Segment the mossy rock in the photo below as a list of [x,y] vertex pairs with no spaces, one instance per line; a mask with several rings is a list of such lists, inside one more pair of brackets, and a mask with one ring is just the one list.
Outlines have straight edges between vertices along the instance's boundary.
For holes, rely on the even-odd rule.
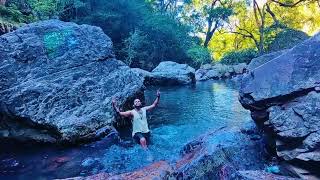
[[309,38],[309,37],[305,32],[297,30],[291,29],[285,29],[276,35],[275,38],[268,47],[267,50],[268,52],[272,52],[291,48],[305,40]]

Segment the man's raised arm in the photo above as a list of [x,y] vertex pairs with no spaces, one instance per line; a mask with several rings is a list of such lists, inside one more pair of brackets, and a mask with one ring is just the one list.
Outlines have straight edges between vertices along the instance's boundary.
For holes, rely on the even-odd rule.
[[121,112],[117,106],[116,107],[116,102],[114,98],[112,101],[112,105],[116,112],[122,116],[123,117],[131,117],[132,116],[132,112],[130,111]]
[[161,91],[157,90],[157,97],[153,103],[152,105],[148,106],[146,106],[146,110],[149,111],[153,109],[158,105],[160,98],[160,92]]

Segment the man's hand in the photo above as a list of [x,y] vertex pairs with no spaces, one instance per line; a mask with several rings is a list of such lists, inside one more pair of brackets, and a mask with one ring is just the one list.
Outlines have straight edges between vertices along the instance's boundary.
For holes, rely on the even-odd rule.
[[160,98],[160,90],[158,89],[156,94],[158,98],[159,96]]
[[112,98],[112,104],[114,108],[116,105],[116,99],[114,98]]
[[117,107],[116,103],[116,99],[114,98],[112,98],[112,105],[116,112],[122,116],[125,117],[130,117],[134,114],[131,113],[131,111],[121,112],[119,108]]
[[146,106],[146,110],[149,111],[150,111],[155,108],[158,104],[160,99],[160,90],[158,89],[156,94],[157,96],[157,97],[153,103],[152,105],[148,106]]
[[120,113],[120,111],[118,107],[117,108],[116,99],[114,98],[112,98],[112,106],[117,113]]

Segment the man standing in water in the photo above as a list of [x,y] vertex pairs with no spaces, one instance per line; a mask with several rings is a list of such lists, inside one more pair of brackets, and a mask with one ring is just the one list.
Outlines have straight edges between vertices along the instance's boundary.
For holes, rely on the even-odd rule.
[[155,108],[158,104],[160,99],[160,92],[158,89],[157,93],[157,97],[153,103],[152,105],[143,107],[141,102],[139,98],[134,100],[134,106],[133,104],[134,109],[129,111],[121,112],[117,106],[116,107],[116,102],[113,98],[112,103],[112,105],[115,110],[119,114],[123,117],[125,117],[132,118],[132,122],[133,126],[132,136],[135,141],[142,146],[143,149],[147,149],[147,144],[149,144],[150,140],[150,131],[148,125],[146,114],[146,111],[150,111]]

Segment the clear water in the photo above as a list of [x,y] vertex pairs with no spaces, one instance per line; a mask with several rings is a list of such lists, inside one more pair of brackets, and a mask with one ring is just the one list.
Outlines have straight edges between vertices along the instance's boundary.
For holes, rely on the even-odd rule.
[[[234,85],[223,82],[211,81],[198,83],[194,86],[174,87],[161,87],[161,98],[159,106],[152,112],[148,114],[148,118],[150,126],[152,143],[149,147],[149,151],[145,151],[137,145],[133,143],[130,136],[131,129],[120,130],[122,142],[115,144],[106,139],[102,141],[70,148],[50,148],[24,149],[22,153],[15,153],[8,151],[0,156],[2,163],[9,158],[13,158],[19,162],[18,168],[1,170],[0,178],[21,179],[43,179],[64,178],[78,176],[86,176],[102,172],[114,173],[114,174],[131,171],[138,168],[148,165],[155,161],[164,160],[171,162],[180,157],[179,153],[185,144],[211,129],[217,129],[224,126],[238,126],[246,121],[250,120],[249,112],[242,108],[238,100],[238,93]],[[156,88],[150,88],[145,92],[147,104],[151,104],[155,97]]]

